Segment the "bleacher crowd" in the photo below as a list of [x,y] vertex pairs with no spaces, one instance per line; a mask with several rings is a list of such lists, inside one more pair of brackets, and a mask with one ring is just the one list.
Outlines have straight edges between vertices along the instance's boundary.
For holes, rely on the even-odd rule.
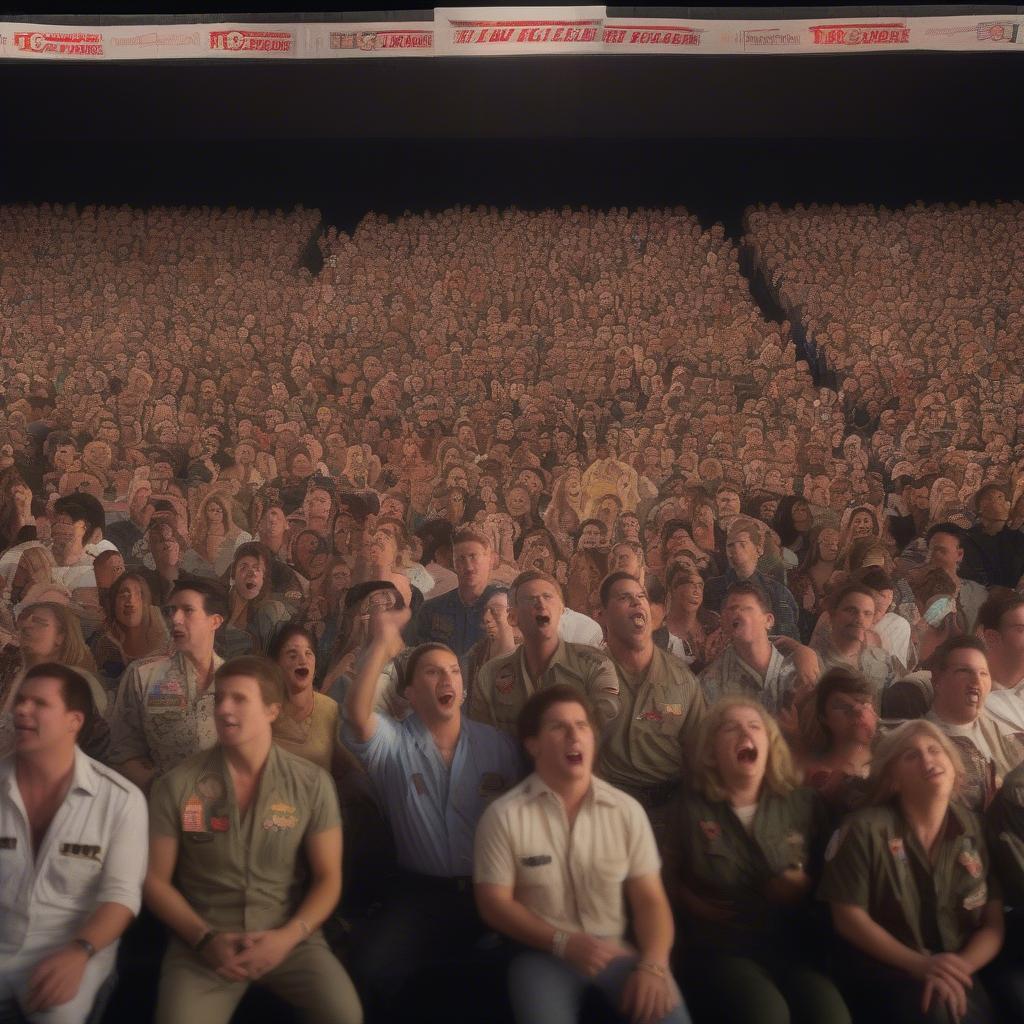
[[[321,226],[317,211],[40,206],[0,206],[0,1019],[97,1024],[149,951],[158,1024],[227,1021],[254,982],[310,1022],[433,1020],[826,1022],[1024,1020],[1024,376],[1018,351],[1024,295],[1024,206],[751,208],[739,246],[683,210],[457,210],[364,219],[351,235]],[[746,277],[757,276],[788,319],[766,320]]]

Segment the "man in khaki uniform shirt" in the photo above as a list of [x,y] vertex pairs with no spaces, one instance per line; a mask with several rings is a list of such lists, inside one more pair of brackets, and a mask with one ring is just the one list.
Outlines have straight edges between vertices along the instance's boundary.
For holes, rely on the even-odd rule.
[[211,748],[215,742],[213,676],[223,662],[214,652],[214,636],[227,614],[226,596],[218,585],[206,580],[192,580],[174,586],[166,611],[175,652],[172,656],[140,660],[129,667],[121,681],[111,716],[111,743],[108,762],[146,792],[154,780],[198,751]]
[[481,668],[471,699],[469,717],[515,736],[517,716],[529,697],[535,692],[559,683],[571,685],[588,696],[595,705],[603,727],[618,715],[619,682],[613,664],[605,654],[589,646],[561,641],[558,632],[563,603],[560,585],[551,575],[540,571],[527,571],[516,577],[509,594],[509,622],[521,630],[523,644],[510,654],[491,660]]
[[284,684],[278,667],[266,659],[246,656],[227,662],[216,674],[218,746],[190,758],[156,782],[150,800],[151,846],[145,894],[148,905],[175,933],[161,969],[156,1024],[227,1023],[250,982],[258,981],[303,1011],[306,1020],[320,1024],[359,1024],[362,1010],[349,977],[326,944],[318,928],[338,903],[341,887],[341,829],[337,798],[331,778],[319,767],[272,744],[272,724],[284,700]]
[[664,810],[676,793],[685,770],[685,753],[706,710],[705,700],[695,677],[683,662],[657,647],[653,642],[649,599],[638,578],[622,572],[608,576],[601,586],[601,601],[609,651],[619,676],[621,712],[611,724],[601,748],[598,762],[601,778],[629,793],[645,807],[658,837],[664,825]]
[[[487,925],[530,949],[512,961],[508,987],[517,1024],[557,1024],[576,1019],[588,989],[594,988],[625,1018],[684,1024],[690,1020],[667,966],[674,936],[672,916],[660,876],[660,860],[650,825],[639,803],[591,774],[597,743],[594,714],[576,688],[558,684],[532,695],[519,718],[520,737],[534,762],[535,773],[497,800],[483,814],[475,836],[474,881],[478,909]],[[639,953],[624,943],[628,899]]]

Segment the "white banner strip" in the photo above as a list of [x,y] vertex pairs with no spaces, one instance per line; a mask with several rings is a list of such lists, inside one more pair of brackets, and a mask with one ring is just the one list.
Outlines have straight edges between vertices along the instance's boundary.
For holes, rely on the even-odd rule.
[[608,17],[603,6],[436,9],[433,22],[128,25],[86,27],[0,22],[0,59],[55,60],[323,59],[540,54],[703,54],[716,55],[891,52],[920,50],[953,52],[1006,51],[1024,52],[1024,14],[812,19],[730,20]]

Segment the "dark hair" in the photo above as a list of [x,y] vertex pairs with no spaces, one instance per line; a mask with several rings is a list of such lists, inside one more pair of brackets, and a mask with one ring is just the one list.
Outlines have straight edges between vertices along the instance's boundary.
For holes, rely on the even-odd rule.
[[274,635],[268,648],[267,657],[276,663],[283,649],[292,638],[299,636],[305,639],[315,654],[318,645],[312,634],[305,626],[294,623],[288,623],[279,628]]
[[598,527],[603,536],[607,536],[608,531],[606,526],[603,521],[595,518],[590,518],[582,520],[579,525],[576,531],[576,536],[577,542],[582,535],[584,529],[589,525],[593,525]]
[[54,514],[64,513],[74,520],[83,520],[87,523],[86,539],[97,529],[103,534],[106,523],[106,515],[102,503],[92,495],[85,492],[76,492],[57,499],[54,505]]
[[870,683],[859,673],[851,669],[840,666],[827,671],[821,676],[815,691],[815,715],[827,739],[831,742],[832,738],[823,720],[828,700],[837,693],[870,701],[874,700],[874,691]]
[[108,548],[98,553],[93,562],[93,566],[94,570],[103,566],[114,557],[123,557],[121,551],[116,548]]
[[419,645],[409,652],[400,681],[399,692],[404,693],[414,680],[416,669],[420,660],[427,654],[434,651],[442,651],[455,655],[451,648],[444,644],[436,642],[427,642]]
[[842,585],[828,598],[827,603],[830,612],[836,611],[843,602],[852,594],[859,594],[868,598],[874,603],[875,597],[874,591],[862,582],[848,582]]
[[83,715],[83,723],[78,735],[87,736],[91,728],[96,712],[91,689],[86,679],[74,668],[55,662],[45,662],[36,665],[27,670],[22,679],[22,683],[35,679],[44,678],[57,679],[61,684],[61,697],[68,711],[78,712]]
[[283,675],[279,666],[268,658],[254,655],[243,655],[224,662],[216,671],[214,677],[215,684],[229,678],[246,677],[254,679],[259,687],[263,703],[268,706],[275,703],[284,705],[286,698],[286,689]]
[[979,512],[981,502],[986,495],[994,491],[1002,493],[1004,497],[1008,497],[1006,489],[1004,485],[993,481],[985,484],[976,492],[973,502],[975,513]]
[[660,581],[655,578],[648,581],[646,586],[649,603],[653,605],[664,606],[667,601],[667,594],[664,586]]
[[528,569],[521,573],[512,581],[512,585],[508,589],[508,604],[515,604],[519,599],[519,587],[525,587],[527,583],[532,583],[536,580],[542,580],[555,588],[556,592],[564,605],[566,596],[562,593],[562,584],[550,573],[540,569]]
[[1024,595],[1008,588],[993,588],[979,610],[976,622],[985,630],[1000,631],[1002,618],[1008,613],[1024,605]]
[[170,598],[179,592],[190,591],[198,594],[202,597],[203,610],[208,615],[220,615],[226,620],[229,614],[229,606],[227,593],[221,584],[213,580],[196,577],[189,577],[185,579],[178,578],[170,593]]
[[858,583],[874,591],[894,590],[894,582],[888,573],[880,567],[874,566],[868,566],[851,574],[851,583]]
[[676,531],[683,530],[690,534],[691,524],[680,518],[672,518],[665,522],[660,532],[660,546],[663,548]]
[[940,522],[930,527],[925,534],[925,541],[927,545],[936,534],[944,534],[949,535],[955,538],[959,546],[963,549],[964,530],[953,522]]
[[787,495],[781,498],[772,521],[771,526],[778,536],[783,547],[790,547],[796,540],[798,533],[793,522],[792,509],[796,504],[801,503],[809,508],[809,500],[804,496]]
[[733,596],[751,596],[757,601],[764,612],[769,613],[773,611],[771,601],[762,587],[750,581],[737,581],[728,587],[722,601],[722,609]]
[[640,584],[639,579],[634,575],[624,571],[616,571],[605,577],[600,586],[599,594],[601,607],[607,608],[612,587],[617,583],[623,580],[629,580]]
[[242,558],[251,557],[259,559],[262,563],[264,574],[263,582],[260,590],[252,603],[253,607],[259,604],[269,597],[272,590],[272,569],[274,557],[270,549],[260,541],[249,541],[238,546],[234,553],[228,573],[228,577],[233,581],[234,573]]
[[521,743],[538,735],[544,715],[554,705],[560,703],[575,703],[582,707],[592,728],[596,734],[598,730],[597,718],[592,703],[584,693],[570,684],[558,683],[545,689],[535,692],[522,707],[517,718],[517,734]]
[[951,657],[957,650],[976,650],[987,658],[988,654],[987,644],[981,638],[969,635],[960,635],[947,640],[939,646],[933,654],[931,660],[932,675],[933,683],[937,674],[943,672],[948,668]]

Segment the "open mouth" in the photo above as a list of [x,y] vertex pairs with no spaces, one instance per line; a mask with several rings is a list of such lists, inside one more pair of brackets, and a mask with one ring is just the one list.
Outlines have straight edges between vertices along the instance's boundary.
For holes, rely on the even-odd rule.
[[746,744],[737,751],[737,761],[741,764],[754,764],[757,759],[757,748],[752,744]]
[[571,751],[566,754],[566,759],[570,765],[581,766],[583,763],[583,754],[579,751]]
[[966,692],[966,700],[969,705],[974,706],[980,705],[982,697],[980,689],[971,686]]
[[455,696],[454,692],[445,692],[438,695],[438,702],[442,707],[447,709],[454,707],[455,701]]
[[550,625],[551,621],[550,615],[544,614],[539,614],[534,618],[538,627],[546,627]]
[[294,677],[299,680],[304,680],[309,678],[310,674],[310,669],[304,665],[295,669],[293,673]]
[[642,630],[646,625],[647,620],[646,617],[643,613],[635,613],[629,618],[635,629]]

